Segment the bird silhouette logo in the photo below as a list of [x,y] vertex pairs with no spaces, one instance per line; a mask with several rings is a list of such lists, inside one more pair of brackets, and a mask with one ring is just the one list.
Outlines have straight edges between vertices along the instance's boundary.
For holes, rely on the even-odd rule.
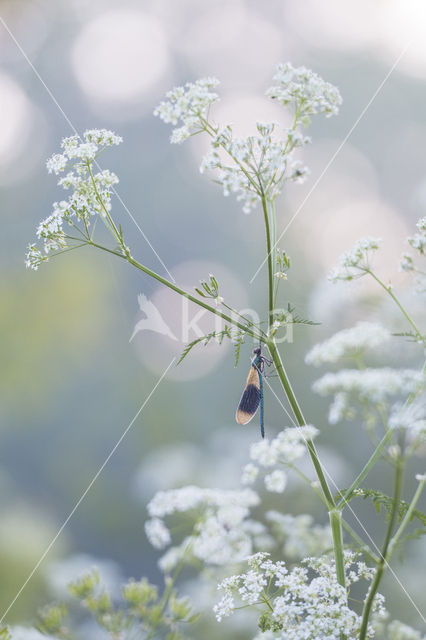
[[138,332],[148,330],[167,336],[173,340],[177,341],[178,339],[173,333],[170,328],[164,320],[156,306],[143,294],[138,294],[138,302],[140,309],[146,316],[137,322],[134,328],[132,336],[131,336],[129,341],[130,343]]

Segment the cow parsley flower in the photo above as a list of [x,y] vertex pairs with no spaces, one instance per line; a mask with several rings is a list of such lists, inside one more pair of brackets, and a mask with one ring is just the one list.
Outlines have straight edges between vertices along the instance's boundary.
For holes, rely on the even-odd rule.
[[162,549],[168,546],[171,542],[171,537],[170,532],[162,520],[158,518],[153,518],[145,522],[145,531],[148,539],[152,546],[158,549]]
[[248,463],[243,469],[241,480],[241,484],[246,485],[253,484],[255,481],[259,473],[259,468],[252,463]]
[[166,123],[170,123],[173,125],[182,124],[173,130],[171,138],[171,143],[180,143],[195,133],[202,131],[206,122],[211,105],[218,101],[219,97],[217,93],[210,91],[220,83],[215,77],[207,77],[198,80],[193,83],[186,83],[185,86],[176,87],[166,94],[167,100],[161,102],[159,106],[154,110],[154,115],[157,116]]
[[336,373],[327,373],[313,384],[313,390],[321,396],[335,395],[335,402],[330,412],[329,419],[331,423],[336,423],[351,412],[354,401],[364,403],[383,404],[387,402],[391,396],[403,394],[417,393],[422,390],[424,383],[424,377],[422,373],[415,370],[407,369],[375,368],[361,370],[353,369],[343,369]]
[[44,262],[48,261],[48,256],[45,255],[38,249],[34,243],[28,245],[25,262],[26,267],[37,271],[40,265]]
[[[118,183],[118,177],[108,170],[93,173],[92,166],[99,153],[110,146],[119,144],[123,139],[111,131],[103,129],[92,129],[85,132],[82,139],[76,135],[63,139],[61,146],[63,153],[51,155],[46,164],[49,173],[62,174],[68,168],[68,172],[58,180],[58,185],[71,192],[67,200],[63,200],[53,203],[53,212],[38,225],[36,236],[43,244],[44,253],[33,244],[29,245],[26,257],[26,267],[36,270],[42,262],[48,261],[50,252],[59,252],[73,246],[79,241],[77,226],[80,221],[87,232],[92,216],[99,215],[105,218],[111,207],[111,193],[114,185]],[[81,238],[84,242],[84,236],[80,231]],[[63,228],[68,225],[68,232]]]
[[388,423],[390,428],[397,429],[402,429],[406,430],[408,443],[413,451],[420,445],[426,441],[426,395],[422,394],[411,403],[399,404],[394,405],[390,414]]
[[[277,123],[264,123],[258,122],[256,126],[258,135],[245,138],[234,138],[231,125],[225,126],[212,140],[212,151],[203,158],[200,168],[200,172],[215,171],[215,178],[222,186],[225,197],[235,192],[238,201],[243,201],[243,211],[247,213],[260,201],[262,194],[270,200],[274,200],[281,191],[286,180],[302,182],[309,170],[293,157],[294,150],[309,143],[310,139],[293,130],[284,130],[284,135],[279,135],[279,127]],[[225,158],[222,151],[226,152]]]
[[[402,256],[400,263],[400,270],[412,272],[416,274],[415,283],[415,291],[418,293],[424,293],[426,290],[426,271],[424,267],[420,268],[419,265],[410,254],[404,253]],[[426,255],[426,217],[422,217],[416,224],[418,231],[414,236],[408,238],[408,242],[412,248],[418,252],[418,258],[423,259]]]
[[335,334],[327,340],[314,346],[306,356],[304,361],[308,364],[316,366],[326,363],[334,363],[345,357],[352,357],[364,351],[368,351],[384,344],[390,340],[391,336],[390,332],[384,327],[377,323],[363,322],[359,322],[355,327],[343,330]]
[[[318,640],[318,638],[328,638],[337,640],[341,637],[357,637],[362,619],[348,605],[346,589],[337,583],[333,561],[327,558],[307,558],[301,563],[305,566],[298,566],[289,571],[284,562],[272,562],[267,553],[259,553],[248,558],[248,571],[225,579],[218,585],[218,589],[223,592],[223,597],[214,607],[214,612],[218,621],[233,614],[240,602],[244,605],[263,605],[264,611],[260,618],[259,625],[263,633],[273,632],[269,637],[290,640]],[[345,552],[345,567],[348,587],[362,579],[370,581],[375,571],[369,568],[362,562],[358,562],[355,553]],[[372,608],[380,615],[384,615],[383,597],[378,593]],[[373,637],[374,633],[370,626],[367,637]]]
[[387,640],[422,640],[422,634],[418,631],[407,625],[397,620],[393,620],[389,625],[387,629]]
[[264,481],[266,489],[270,492],[279,493],[283,493],[284,490],[287,484],[287,475],[282,469],[276,469],[269,474],[265,475]]
[[306,441],[314,438],[319,432],[313,425],[306,425],[302,427],[295,427],[287,428],[280,432],[271,442],[267,439],[252,444],[250,450],[250,458],[261,467],[267,468],[272,467],[279,463],[292,463],[297,459],[303,456],[306,451]]
[[204,78],[174,89],[166,94],[166,98],[153,112],[165,122],[174,125],[171,138],[171,143],[180,143],[192,135],[204,132],[211,138],[211,151],[203,158],[200,168],[201,172],[212,171],[216,182],[221,184],[225,197],[233,193],[243,205],[243,211],[248,213],[263,199],[272,202],[282,190],[286,181],[302,182],[308,173],[308,169],[293,155],[297,149],[309,143],[310,139],[299,130],[301,125],[307,125],[313,113],[323,113],[328,116],[337,113],[341,99],[337,89],[326,83],[317,75],[303,68],[297,69],[288,64],[279,66],[274,79],[279,84],[271,88],[267,95],[284,105],[294,107],[294,120],[291,128],[281,130],[276,122],[256,122],[257,134],[246,138],[235,137],[231,124],[220,126],[209,120],[210,107],[219,99],[217,94],[211,91],[219,82],[214,78]]
[[426,217],[422,217],[416,224],[419,233],[417,233],[413,236],[408,239],[410,246],[417,251],[422,255],[425,255],[426,245]]
[[299,560],[307,556],[316,555],[320,555],[332,547],[332,538],[330,526],[328,524],[324,526],[315,524],[311,515],[305,514],[294,516],[290,514],[284,514],[271,510],[266,513],[266,520],[270,523],[274,538],[278,543],[282,545],[283,552],[287,558]]
[[370,253],[379,249],[381,241],[379,238],[367,237],[358,240],[355,244],[351,251],[345,253],[340,256],[338,266],[329,274],[329,280],[333,282],[341,281],[348,281],[363,276],[370,268]]
[[199,508],[211,506],[216,508],[227,507],[250,507],[255,506],[259,503],[259,498],[255,492],[250,489],[244,489],[239,491],[212,489],[205,489],[194,486],[189,486],[179,489],[174,489],[166,491],[161,491],[157,493],[147,506],[148,511],[151,517],[163,517],[178,512],[184,512]]
[[[227,490],[204,489],[193,486],[181,488],[157,493],[148,505],[148,512],[156,523],[154,532],[150,530],[152,524],[148,525],[148,532],[152,534],[154,546],[158,546],[156,536],[160,531],[161,543],[170,544],[161,528],[162,518],[178,513],[187,514],[189,523],[192,524],[192,532],[180,546],[169,549],[160,561],[160,567],[170,571],[185,553],[190,553],[192,557],[211,565],[226,565],[241,561],[251,553],[256,545],[265,539],[267,532],[264,526],[250,519],[250,508],[258,505],[260,501],[259,496],[249,488],[238,491]],[[168,529],[164,526],[168,534]]]
[[301,119],[305,126],[310,123],[312,114],[324,114],[329,117],[338,113],[342,100],[340,93],[336,87],[322,79],[319,75],[304,67],[294,68],[290,62],[278,64],[276,73],[273,77],[275,84],[267,91],[267,95],[284,106],[292,106],[295,112]]

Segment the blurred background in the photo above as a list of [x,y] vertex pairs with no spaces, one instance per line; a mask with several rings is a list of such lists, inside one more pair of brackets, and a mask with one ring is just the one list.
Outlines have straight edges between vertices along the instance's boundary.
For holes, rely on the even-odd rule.
[[[266,271],[248,284],[264,256],[263,227],[259,211],[245,216],[233,198],[224,199],[219,188],[197,172],[205,142],[196,138],[181,146],[169,146],[169,129],[151,114],[170,87],[210,74],[219,77],[221,100],[214,113],[216,121],[234,121],[237,133],[248,134],[257,119],[285,121],[286,115],[263,96],[279,60],[309,67],[340,88],[344,102],[338,118],[314,120],[309,132],[314,141],[303,157],[312,172],[305,186],[291,185],[278,204],[280,230],[284,228],[380,85],[395,67],[336,158],[298,214],[280,244],[291,255],[293,266],[282,298],[321,326],[295,328],[292,343],[282,346],[286,364],[309,420],[323,430],[319,449],[339,487],[347,486],[372,449],[358,423],[326,426],[327,402],[312,395],[309,387],[318,374],[304,366],[304,356],[312,344],[361,319],[386,318],[392,329],[404,328],[390,304],[365,281],[343,289],[329,285],[325,277],[340,253],[361,236],[372,235],[385,239],[378,267],[385,279],[390,277],[420,323],[425,314],[420,301],[410,294],[398,269],[398,258],[426,205],[426,41],[423,35],[426,7],[421,1],[316,1],[180,0],[32,0],[0,1],[0,186],[1,190],[0,351],[1,402],[0,413],[0,614],[6,608],[182,344],[146,331],[128,343],[138,316],[138,293],[153,300],[178,336],[181,300],[157,288],[154,282],[111,257],[86,250],[70,253],[32,273],[24,269],[24,254],[39,221],[49,215],[52,201],[62,198],[56,180],[45,171],[45,159],[59,149],[60,138],[95,127],[112,129],[124,137],[124,144],[102,156],[102,164],[119,174],[118,192],[137,225],[117,200],[113,210],[137,259],[163,275],[167,274],[138,228],[138,224],[180,286],[192,288],[212,271],[222,283],[225,297],[239,308],[252,307],[261,314],[266,300]],[[247,461],[248,445],[260,437],[255,420],[244,430],[233,421],[253,346],[244,346],[239,367],[235,369],[231,347],[198,349],[179,369],[172,367],[6,618],[11,623],[33,620],[37,607],[56,595],[76,567],[98,564],[113,579],[147,576],[158,582],[157,554],[148,546],[143,529],[147,502],[155,491],[189,483],[233,488],[238,484],[241,464]],[[415,541],[395,570],[420,609],[426,584],[415,570],[426,555],[425,545]],[[421,627],[422,621],[391,575],[385,587],[394,616]],[[266,430],[271,437],[289,423],[272,394],[267,399]],[[288,492],[285,510],[295,514],[316,508],[318,523],[327,522],[321,509]],[[371,535],[380,535],[381,525],[372,508],[362,503],[358,513]],[[399,365],[418,366],[415,351],[405,343],[392,354]],[[371,483],[389,493],[388,470],[384,465],[373,473]],[[406,495],[412,494],[415,472],[424,471],[422,460],[417,460],[407,476]]]

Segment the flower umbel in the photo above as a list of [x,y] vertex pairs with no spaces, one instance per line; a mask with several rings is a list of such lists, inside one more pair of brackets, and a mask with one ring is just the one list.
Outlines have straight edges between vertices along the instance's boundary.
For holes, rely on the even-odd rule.
[[[218,621],[233,613],[237,605],[236,599],[250,605],[260,605],[265,608],[259,623],[262,632],[272,631],[271,638],[282,638],[288,640],[316,640],[323,638],[357,637],[362,619],[347,605],[347,592],[336,580],[333,562],[326,557],[305,559],[302,566],[289,570],[284,562],[272,562],[267,553],[259,553],[248,558],[249,570],[245,573],[228,577],[217,586],[224,593],[223,598],[214,606],[214,612]],[[355,553],[345,552],[345,564],[348,587],[362,579],[370,581],[374,571],[358,560]],[[383,597],[377,594],[374,604],[376,612],[383,613]],[[368,637],[373,637],[374,631],[369,628]]]
[[367,237],[361,239],[356,242],[352,250],[341,255],[338,266],[330,273],[329,278],[333,283],[339,280],[348,281],[363,276],[370,269],[370,253],[379,249],[381,241],[379,238]]
[[206,78],[175,88],[166,95],[167,100],[162,102],[153,113],[172,125],[182,124],[172,130],[171,143],[180,143],[192,135],[204,132],[211,137],[211,150],[202,160],[200,171],[212,171],[216,182],[221,184],[225,197],[233,193],[243,204],[243,210],[248,214],[263,198],[272,203],[281,192],[286,181],[302,182],[309,171],[294,155],[295,150],[309,143],[310,139],[300,131],[300,127],[309,124],[311,114],[322,114],[329,116],[337,113],[342,99],[337,89],[324,81],[316,74],[302,67],[297,69],[288,63],[279,66],[273,81],[278,82],[266,94],[294,111],[294,119],[291,128],[281,130],[276,122],[256,122],[257,134],[246,138],[235,137],[231,123],[220,126],[210,119],[210,107],[219,99],[217,94],[211,91],[219,82],[213,78]]
[[46,164],[49,173],[62,174],[68,167],[70,171],[58,181],[58,185],[72,192],[67,200],[53,203],[53,213],[42,221],[37,228],[37,238],[42,241],[44,253],[33,244],[29,245],[26,257],[26,267],[36,270],[42,262],[48,261],[50,255],[74,248],[90,241],[89,228],[93,216],[99,215],[107,221],[111,207],[111,192],[118,179],[116,175],[108,170],[102,170],[93,174],[92,166],[99,154],[109,146],[118,145],[123,139],[110,131],[103,129],[92,129],[85,132],[82,139],[76,135],[66,138],[62,142],[62,153],[51,155]]

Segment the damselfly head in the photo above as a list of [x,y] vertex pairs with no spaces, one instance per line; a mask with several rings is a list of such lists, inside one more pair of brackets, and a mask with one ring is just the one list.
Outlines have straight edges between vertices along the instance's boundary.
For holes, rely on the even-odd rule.
[[257,356],[260,356],[261,354],[261,349],[260,347],[253,349],[253,354]]

